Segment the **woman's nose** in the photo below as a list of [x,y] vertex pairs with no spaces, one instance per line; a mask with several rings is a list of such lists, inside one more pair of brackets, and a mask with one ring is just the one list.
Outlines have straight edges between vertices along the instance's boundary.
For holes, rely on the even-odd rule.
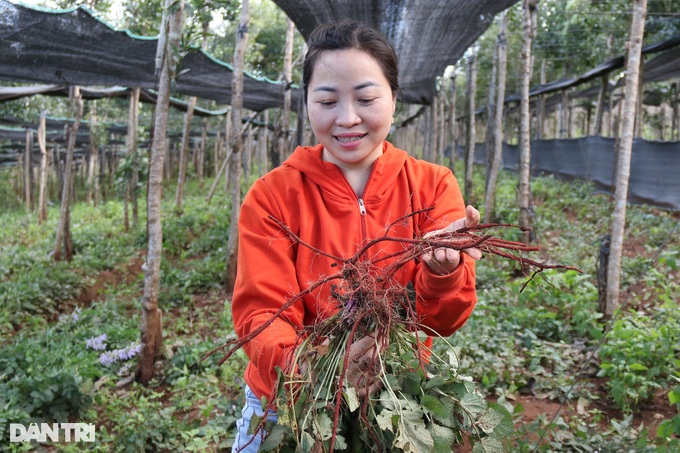
[[355,106],[351,103],[344,103],[339,106],[338,115],[336,119],[336,123],[341,126],[348,127],[358,123],[362,120],[361,119],[356,110]]

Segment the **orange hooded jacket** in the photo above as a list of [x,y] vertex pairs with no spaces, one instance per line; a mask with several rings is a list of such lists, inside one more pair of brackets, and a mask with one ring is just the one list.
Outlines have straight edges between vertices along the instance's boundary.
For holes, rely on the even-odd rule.
[[[248,192],[241,207],[239,222],[238,272],[232,302],[232,313],[236,332],[241,338],[267,321],[288,300],[325,276],[336,273],[338,268],[333,260],[291,240],[268,215],[278,219],[305,242],[330,255],[346,258],[353,256],[360,245],[371,239],[384,236],[387,225],[406,215],[430,207],[434,209],[410,217],[389,229],[389,236],[404,238],[422,237],[424,233],[444,227],[465,216],[465,205],[457,182],[449,169],[410,157],[406,152],[384,141],[384,152],[375,162],[361,198],[357,197],[337,166],[321,159],[322,146],[298,147],[284,163],[255,182]],[[464,324],[470,315],[476,302],[474,259],[461,253],[461,264],[451,274],[440,276],[431,273],[425,263],[416,260],[402,267],[396,278],[403,286],[412,281],[417,295],[416,310],[424,325],[443,336],[449,336]],[[331,315],[337,308],[331,297],[329,285],[324,285],[299,301],[243,348],[250,360],[245,372],[245,381],[258,397],[269,397],[276,380],[276,365],[284,369],[286,358],[296,343],[296,329]],[[402,250],[404,245],[397,241],[381,243],[379,250],[369,250],[370,260]],[[381,267],[388,265],[390,260],[380,262]]]

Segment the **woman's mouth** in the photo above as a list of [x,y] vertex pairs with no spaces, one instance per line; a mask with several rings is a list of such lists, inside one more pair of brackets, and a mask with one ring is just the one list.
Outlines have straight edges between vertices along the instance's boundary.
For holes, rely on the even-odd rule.
[[335,138],[341,143],[350,143],[361,140],[367,134],[362,134],[364,135],[346,136],[336,136]]

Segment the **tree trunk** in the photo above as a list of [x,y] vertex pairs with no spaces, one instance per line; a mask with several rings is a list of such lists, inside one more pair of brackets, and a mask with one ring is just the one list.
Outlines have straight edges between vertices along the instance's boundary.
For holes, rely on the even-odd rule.
[[466,203],[472,203],[473,179],[473,171],[476,137],[476,119],[475,115],[476,107],[475,99],[476,91],[476,53],[473,51],[470,57],[468,64],[467,97],[468,117],[467,137],[465,157],[465,194]]
[[[537,110],[536,139],[543,139],[545,136],[546,107],[545,94],[539,95]],[[546,61],[544,58],[541,63],[540,84],[545,86],[546,82]]]
[[498,37],[498,74],[497,79],[498,83],[497,94],[497,101],[495,102],[494,117],[494,129],[493,150],[489,149],[488,153],[492,156],[487,183],[486,192],[484,218],[484,223],[490,223],[494,217],[495,203],[495,194],[498,174],[500,170],[502,162],[503,132],[504,103],[507,73],[507,45],[506,32],[508,19],[506,12],[502,13],[500,27]]
[[88,167],[87,188],[87,203],[91,205],[94,197],[94,206],[98,206],[99,202],[99,158],[97,138],[97,118],[96,101],[91,101],[90,120],[90,143],[89,145],[90,155]]
[[608,74],[603,74],[601,81],[601,87],[598,95],[597,108],[595,118],[594,135],[598,136],[602,135],[602,128],[604,109],[606,101],[608,89]]
[[432,163],[433,145],[433,111],[432,104],[425,106],[424,125],[423,129],[424,135],[422,155],[422,159]]
[[223,165],[220,168],[217,173],[214,181],[206,198],[206,203],[210,204],[212,198],[223,173],[224,173],[228,167],[231,160],[232,152],[231,149],[224,161]]
[[49,162],[46,146],[46,113],[43,109],[40,116],[40,122],[38,130],[38,142],[41,155],[39,192],[38,207],[38,223],[41,224],[47,220],[47,199],[46,195],[48,166]]
[[627,58],[627,64],[621,137],[618,154],[618,160],[614,201],[609,262],[607,268],[607,287],[605,316],[610,318],[619,304],[620,274],[626,213],[626,206],[630,173],[630,165],[635,124],[636,104],[638,100],[638,91],[640,84],[641,53],[647,8],[647,0],[634,0],[632,21],[629,41],[630,45]]
[[138,170],[139,160],[137,143],[138,139],[138,126],[140,87],[131,88],[129,99],[128,127],[126,140],[128,155],[133,161],[130,183],[130,195],[132,207],[132,222],[134,226],[138,225],[138,183],[139,175]]
[[446,91],[442,90],[438,98],[439,123],[438,132],[439,139],[438,146],[438,165],[445,165],[445,156],[447,141],[447,122],[448,118],[446,116]]
[[[493,142],[495,138],[494,130],[496,126],[495,121],[496,95],[495,96],[498,73],[498,57],[500,42],[498,38],[493,51],[491,74],[489,80],[487,100],[486,115],[487,120],[486,123],[485,146],[487,154],[486,177],[485,183],[487,188],[488,185],[493,157],[493,151],[494,147]],[[499,37],[501,32],[499,29]]]
[[455,174],[455,166],[458,141],[456,110],[457,95],[456,76],[454,71],[450,79],[451,81],[451,87],[449,115],[448,121],[449,133],[449,167],[451,172]]
[[279,148],[283,161],[287,158],[290,152],[290,138],[289,134],[290,126],[291,100],[292,68],[292,63],[294,36],[295,27],[294,23],[291,19],[287,19],[287,26],[283,65],[283,75],[285,84],[284,93],[283,113],[280,118],[281,122],[281,134],[279,137]]
[[25,150],[24,165],[23,169],[24,173],[24,198],[26,210],[30,212],[32,208],[31,200],[32,196],[31,172],[32,170],[32,157],[33,129],[26,129],[25,140]]
[[197,100],[195,96],[189,97],[187,110],[184,116],[183,136],[180,155],[175,205],[175,214],[181,216],[183,212],[183,207],[182,207],[184,187],[187,172],[190,149],[190,138],[193,115]]
[[167,39],[159,39],[159,47],[163,42],[162,56],[158,86],[158,93],[155,110],[154,127],[149,168],[147,199],[147,225],[148,245],[146,262],[143,269],[145,273],[141,333],[141,347],[136,374],[136,381],[145,384],[153,377],[155,359],[160,355],[162,344],[162,312],[158,306],[158,297],[160,278],[160,268],[162,256],[162,233],[161,212],[163,168],[166,151],[168,114],[171,89],[171,76],[174,72],[175,63],[174,50],[179,46],[184,8],[184,0],[165,0],[165,9],[174,8],[161,28],[161,36],[167,32]]
[[62,258],[62,245],[63,247],[64,259],[68,261],[72,260],[72,241],[70,229],[70,206],[72,182],[72,175],[73,159],[76,142],[77,133],[82,116],[83,108],[83,104],[80,91],[78,85],[71,87],[71,99],[73,103],[74,117],[73,123],[67,127],[68,135],[66,161],[64,167],[61,202],[60,217],[57,229],[53,259],[59,262]]
[[[643,116],[644,98],[644,82],[642,76],[639,79],[638,95],[638,99],[636,103],[635,121],[634,128],[634,137],[642,137],[644,130],[644,120]],[[640,67],[644,67],[645,55],[640,55]]]
[[519,225],[527,230],[522,235],[522,241],[528,245],[531,241],[531,236],[529,230],[531,226],[531,190],[530,181],[531,159],[530,132],[530,100],[529,96],[532,66],[531,49],[534,32],[532,15],[536,14],[536,2],[532,0],[523,0],[523,40],[521,56],[520,99],[519,149],[520,155],[519,178],[519,190],[518,194],[519,204]]
[[201,134],[201,140],[198,149],[198,151],[195,162],[195,170],[197,175],[199,179],[199,188],[203,188],[204,182],[204,167],[206,158],[207,146],[207,138],[208,118],[206,117],[202,119]]
[[231,111],[232,115],[231,130],[231,146],[232,156],[229,168],[231,183],[231,218],[226,258],[227,263],[226,270],[225,287],[228,292],[232,292],[235,285],[238,244],[238,223],[241,201],[241,154],[243,143],[241,128],[244,65],[245,53],[248,42],[249,32],[248,28],[250,19],[249,6],[249,0],[242,0],[240,21],[236,36],[236,40],[233,63],[232,96]]
[[680,79],[677,79],[673,85],[674,89],[674,95],[672,98],[672,119],[671,136],[671,140],[680,140]]

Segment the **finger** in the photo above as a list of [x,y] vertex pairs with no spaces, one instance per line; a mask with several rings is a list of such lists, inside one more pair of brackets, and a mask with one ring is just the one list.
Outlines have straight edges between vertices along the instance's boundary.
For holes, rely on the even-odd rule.
[[434,258],[438,264],[443,263],[447,261],[447,249],[443,248],[438,248],[434,250]]
[[467,254],[468,255],[476,261],[482,258],[482,251],[477,248],[470,248],[462,250],[462,252]]
[[478,210],[471,205],[467,205],[465,213],[466,213],[464,224],[465,227],[470,227],[478,225],[480,221],[480,214]]
[[455,249],[454,249],[449,248],[445,249],[445,255],[446,261],[453,264],[457,264],[460,260],[460,253],[459,251]]

